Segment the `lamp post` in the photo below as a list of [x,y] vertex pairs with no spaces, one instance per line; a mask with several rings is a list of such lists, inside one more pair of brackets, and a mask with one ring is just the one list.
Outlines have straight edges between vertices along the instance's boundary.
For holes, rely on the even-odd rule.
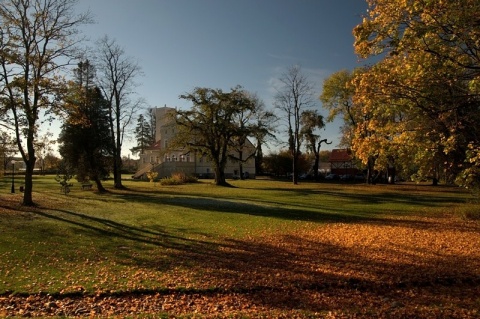
[[13,160],[11,161],[12,167],[12,180],[11,189],[11,193],[15,193],[14,177],[15,169],[15,161]]

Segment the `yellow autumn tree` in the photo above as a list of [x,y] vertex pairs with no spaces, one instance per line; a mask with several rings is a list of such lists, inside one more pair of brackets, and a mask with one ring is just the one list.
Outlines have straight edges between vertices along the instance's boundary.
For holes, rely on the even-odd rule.
[[[362,23],[354,29],[356,52],[362,57],[378,56],[380,61],[364,72],[358,74],[353,81],[355,88],[352,100],[356,108],[372,118],[362,127],[357,125],[352,144],[356,154],[366,163],[373,153],[377,158],[376,165],[400,165],[405,169],[415,167],[419,177],[445,178],[448,182],[456,179],[459,184],[466,186],[478,184],[479,176],[477,171],[470,169],[477,166],[479,141],[480,102],[479,98],[480,60],[479,50],[480,40],[480,2],[472,0],[433,1],[425,0],[368,0],[369,10]],[[365,128],[372,134],[364,135]]]

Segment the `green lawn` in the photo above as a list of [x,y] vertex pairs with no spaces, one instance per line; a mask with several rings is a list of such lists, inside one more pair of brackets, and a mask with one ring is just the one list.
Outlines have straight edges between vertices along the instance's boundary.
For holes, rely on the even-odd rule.
[[[21,193],[10,194],[10,179],[0,180],[0,296],[28,296],[40,293],[58,296],[93,296],[101,294],[154,293],[217,291],[252,289],[256,285],[269,288],[269,281],[259,275],[255,285],[251,278],[242,282],[241,278],[251,265],[263,276],[270,276],[262,271],[266,266],[257,259],[281,263],[277,256],[268,259],[269,254],[278,254],[278,247],[271,249],[278,239],[291,245],[295,235],[305,246],[307,238],[301,236],[312,230],[321,230],[334,225],[399,225],[398,221],[418,225],[428,220],[442,220],[446,215],[462,222],[465,212],[477,209],[475,204],[468,204],[470,197],[468,193],[453,187],[418,185],[366,185],[334,183],[304,183],[294,186],[289,182],[265,180],[230,181],[234,188],[215,187],[209,179],[187,185],[167,186],[141,181],[123,181],[128,190],[114,191],[110,182],[105,183],[109,192],[105,194],[81,190],[80,183],[75,183],[68,195],[61,194],[59,187],[51,176],[34,178],[34,200],[39,207],[27,208],[20,205]],[[258,263],[245,262],[256,258]],[[286,250],[279,253],[291,256]],[[314,311],[305,306],[304,311]],[[297,271],[291,275],[300,276]]]

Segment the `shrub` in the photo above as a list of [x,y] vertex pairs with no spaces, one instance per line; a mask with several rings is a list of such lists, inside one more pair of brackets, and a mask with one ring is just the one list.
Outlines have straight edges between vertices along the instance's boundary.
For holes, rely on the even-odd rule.
[[165,177],[160,180],[160,184],[164,186],[173,185],[178,185],[182,184],[182,182],[172,177]]
[[157,180],[158,172],[150,170],[150,171],[147,172],[146,175],[150,182],[155,182],[156,178]]
[[179,173],[175,173],[171,176],[175,179],[180,180],[184,183],[194,183],[198,181],[198,178],[194,176],[190,175],[186,175],[185,173],[181,172]]
[[182,172],[177,172],[179,173],[175,173],[170,177],[166,177],[161,179],[160,182],[161,185],[179,185],[187,183],[194,183],[198,181],[198,179],[197,178],[193,176],[189,176]]

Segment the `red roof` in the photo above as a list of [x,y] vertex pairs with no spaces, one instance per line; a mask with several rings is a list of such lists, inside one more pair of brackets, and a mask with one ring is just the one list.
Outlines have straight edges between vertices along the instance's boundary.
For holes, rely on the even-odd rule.
[[352,160],[351,150],[347,149],[333,149],[331,153],[329,158],[329,162],[348,162]]

